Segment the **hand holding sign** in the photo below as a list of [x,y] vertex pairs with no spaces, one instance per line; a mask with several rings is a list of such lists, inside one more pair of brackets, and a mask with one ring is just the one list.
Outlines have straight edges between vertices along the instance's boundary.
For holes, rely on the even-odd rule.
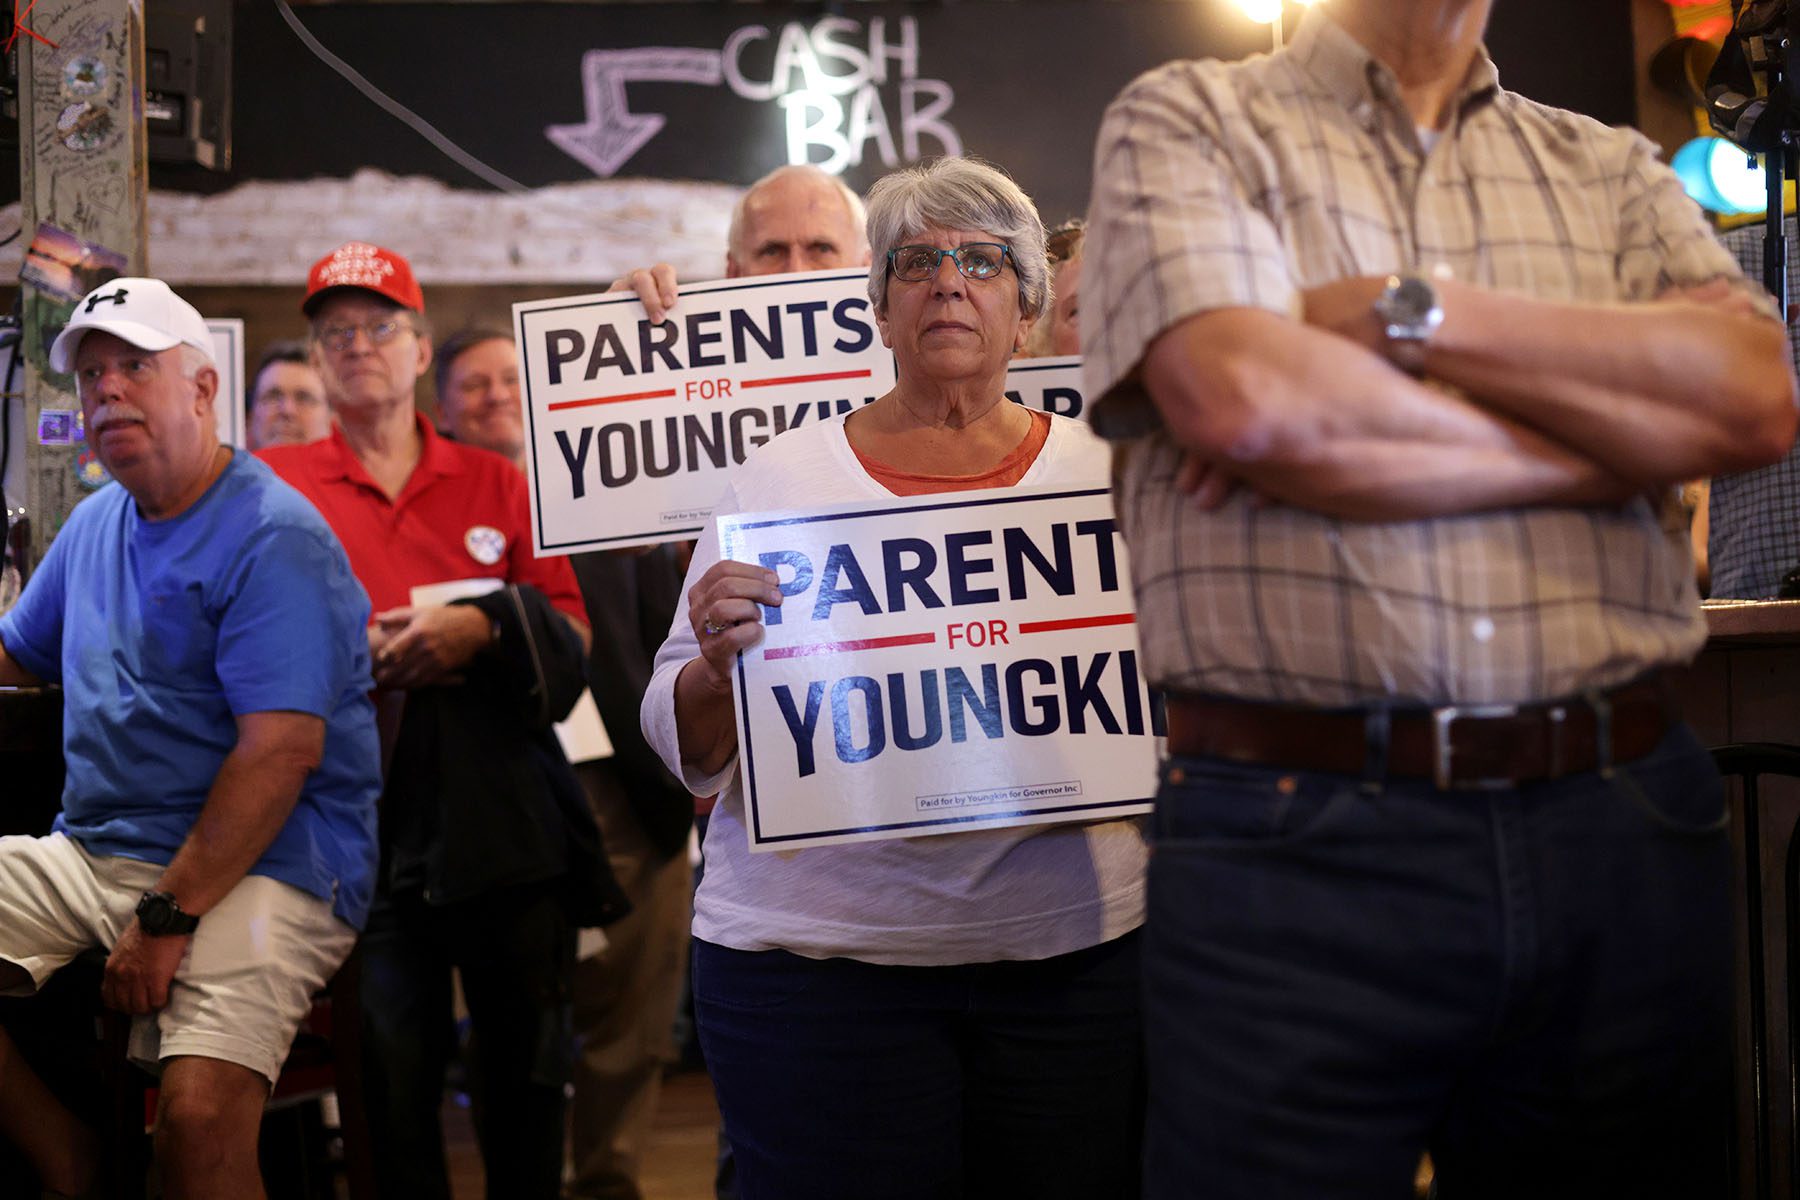
[[689,591],[689,620],[699,642],[701,655],[722,690],[727,688],[739,654],[762,639],[761,605],[779,606],[783,600],[775,572],[761,567],[725,559],[710,566]]
[[608,294],[631,292],[636,294],[644,306],[650,324],[661,324],[666,316],[675,306],[679,295],[677,275],[674,267],[667,263],[658,263],[651,267],[635,269],[608,287]]

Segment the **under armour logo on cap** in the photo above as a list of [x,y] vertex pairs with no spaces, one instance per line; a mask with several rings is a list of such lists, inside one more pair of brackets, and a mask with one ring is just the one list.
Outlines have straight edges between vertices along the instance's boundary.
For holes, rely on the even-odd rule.
[[48,358],[54,371],[71,373],[78,347],[89,332],[106,332],[141,350],[157,353],[182,345],[193,347],[210,363],[215,362],[212,337],[202,316],[162,281],[143,277],[117,277],[95,288],[76,305],[68,323],[52,343]]
[[88,297],[84,311],[91,314],[98,304],[109,301],[116,305],[125,304],[130,292],[124,288],[120,288],[108,295],[93,294]]

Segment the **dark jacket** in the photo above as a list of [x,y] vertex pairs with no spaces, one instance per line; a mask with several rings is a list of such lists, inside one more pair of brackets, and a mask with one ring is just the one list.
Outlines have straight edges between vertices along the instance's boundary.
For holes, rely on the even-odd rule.
[[685,850],[693,817],[693,799],[648,744],[641,733],[640,707],[652,673],[654,656],[666,637],[681,598],[683,578],[675,544],[664,544],[641,553],[600,550],[570,557],[583,597],[593,634],[588,680],[615,751],[603,764],[612,771],[654,849],[665,859]]
[[548,883],[560,894],[573,924],[602,925],[623,916],[630,907],[608,868],[600,833],[552,727],[568,713],[584,687],[582,648],[577,634],[539,591],[528,585],[513,585],[460,603],[476,606],[499,625],[499,639],[464,668],[462,684],[414,689],[408,693],[382,803],[382,880],[390,892],[418,885],[429,904],[448,904],[523,884]]

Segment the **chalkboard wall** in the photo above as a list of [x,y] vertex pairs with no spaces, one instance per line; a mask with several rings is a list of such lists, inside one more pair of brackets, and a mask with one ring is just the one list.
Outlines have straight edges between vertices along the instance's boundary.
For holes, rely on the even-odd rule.
[[[900,159],[957,148],[995,160],[1014,172],[1052,222],[1085,206],[1093,140],[1104,104],[1136,74],[1173,57],[1239,57],[1268,46],[1268,31],[1244,20],[1231,0],[964,0],[958,3],[377,4],[304,6],[299,17],[330,50],[493,168],[527,186],[611,176],[748,182],[787,159],[791,138],[813,160],[860,155],[843,177],[860,190]],[[306,50],[267,0],[248,0],[234,9],[234,170],[154,167],[153,187],[210,192],[242,181],[347,176],[362,166],[432,176],[459,187],[488,186],[366,99]],[[1498,0],[1488,42],[1507,87],[1618,124],[1634,119],[1630,0]]]

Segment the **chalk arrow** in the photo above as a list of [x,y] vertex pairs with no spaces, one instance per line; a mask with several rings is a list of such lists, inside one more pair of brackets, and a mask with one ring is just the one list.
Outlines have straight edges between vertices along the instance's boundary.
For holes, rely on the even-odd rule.
[[627,110],[626,84],[631,81],[677,82],[713,86],[722,84],[722,52],[696,48],[646,47],[621,50],[590,50],[584,55],[582,64],[586,120],[582,125],[552,125],[545,128],[546,137],[601,178],[611,177],[667,124],[663,114],[636,114]]

